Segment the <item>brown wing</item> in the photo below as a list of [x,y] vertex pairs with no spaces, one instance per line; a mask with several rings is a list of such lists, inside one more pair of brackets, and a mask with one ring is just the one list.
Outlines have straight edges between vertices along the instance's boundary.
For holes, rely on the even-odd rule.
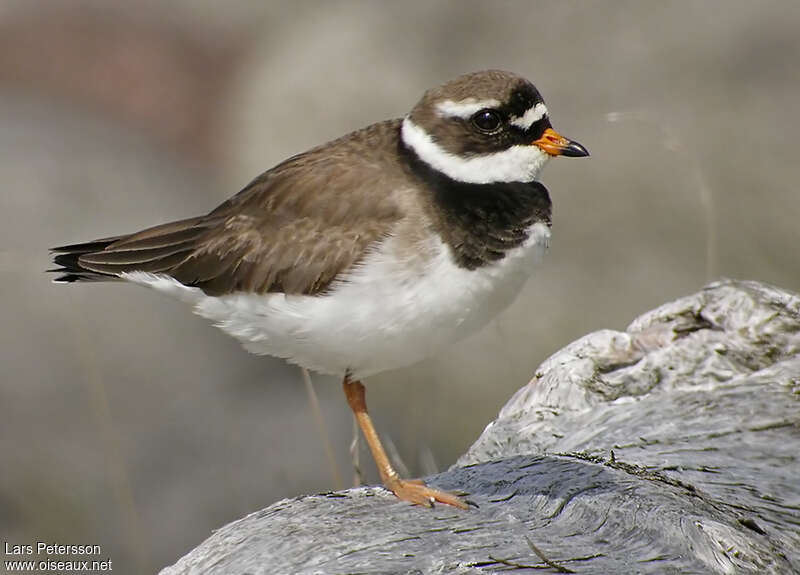
[[391,179],[396,176],[391,141],[396,142],[396,121],[373,126],[289,160],[258,177],[242,191],[207,215],[157,226],[134,234],[54,249],[56,262],[64,274],[56,281],[76,281],[113,279],[125,272],[140,271],[166,274],[186,285],[196,286],[212,296],[236,291],[312,294],[324,291],[337,275],[350,268],[362,258],[369,246],[387,234],[401,215],[391,192]]

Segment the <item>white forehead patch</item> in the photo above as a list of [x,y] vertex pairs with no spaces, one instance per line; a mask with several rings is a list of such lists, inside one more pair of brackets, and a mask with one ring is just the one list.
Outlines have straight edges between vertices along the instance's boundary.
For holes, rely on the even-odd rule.
[[540,102],[533,107],[528,109],[522,117],[512,117],[510,124],[526,130],[532,126],[536,122],[540,120],[546,116],[548,112],[544,104]]
[[447,100],[440,102],[436,105],[437,114],[441,117],[453,117],[467,119],[480,110],[488,108],[497,108],[501,106],[500,102],[494,99],[482,100],[477,100],[474,98],[468,98],[460,101]]
[[530,182],[535,180],[539,172],[550,156],[534,145],[515,145],[504,150],[487,154],[462,157],[445,150],[424,130],[413,122],[410,118],[406,117],[403,121],[401,135],[404,144],[413,150],[422,161],[432,168],[459,182],[482,184],[498,182]]

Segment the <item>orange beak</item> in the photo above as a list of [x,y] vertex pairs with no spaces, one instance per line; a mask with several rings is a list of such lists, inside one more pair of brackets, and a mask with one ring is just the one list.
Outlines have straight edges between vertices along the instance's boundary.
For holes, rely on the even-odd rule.
[[584,146],[575,141],[563,137],[551,128],[547,128],[539,139],[535,140],[531,145],[535,145],[548,154],[552,156],[581,157],[589,156],[589,153]]

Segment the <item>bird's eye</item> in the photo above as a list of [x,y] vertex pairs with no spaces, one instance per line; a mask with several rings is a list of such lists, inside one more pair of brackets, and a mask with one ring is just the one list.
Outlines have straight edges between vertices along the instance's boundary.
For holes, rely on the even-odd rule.
[[501,125],[502,121],[499,113],[490,109],[483,109],[474,114],[471,119],[473,125],[482,132],[487,133],[492,133],[498,130]]

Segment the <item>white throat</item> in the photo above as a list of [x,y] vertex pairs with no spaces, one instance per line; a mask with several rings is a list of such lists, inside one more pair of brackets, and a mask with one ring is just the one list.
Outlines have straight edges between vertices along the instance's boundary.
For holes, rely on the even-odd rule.
[[461,157],[447,151],[437,144],[426,131],[416,124],[407,116],[403,121],[401,135],[404,144],[413,150],[421,160],[434,169],[443,173],[454,180],[467,183],[483,184],[499,182],[529,182],[535,180],[542,168],[550,156],[534,145],[516,145],[503,151],[468,157]]

